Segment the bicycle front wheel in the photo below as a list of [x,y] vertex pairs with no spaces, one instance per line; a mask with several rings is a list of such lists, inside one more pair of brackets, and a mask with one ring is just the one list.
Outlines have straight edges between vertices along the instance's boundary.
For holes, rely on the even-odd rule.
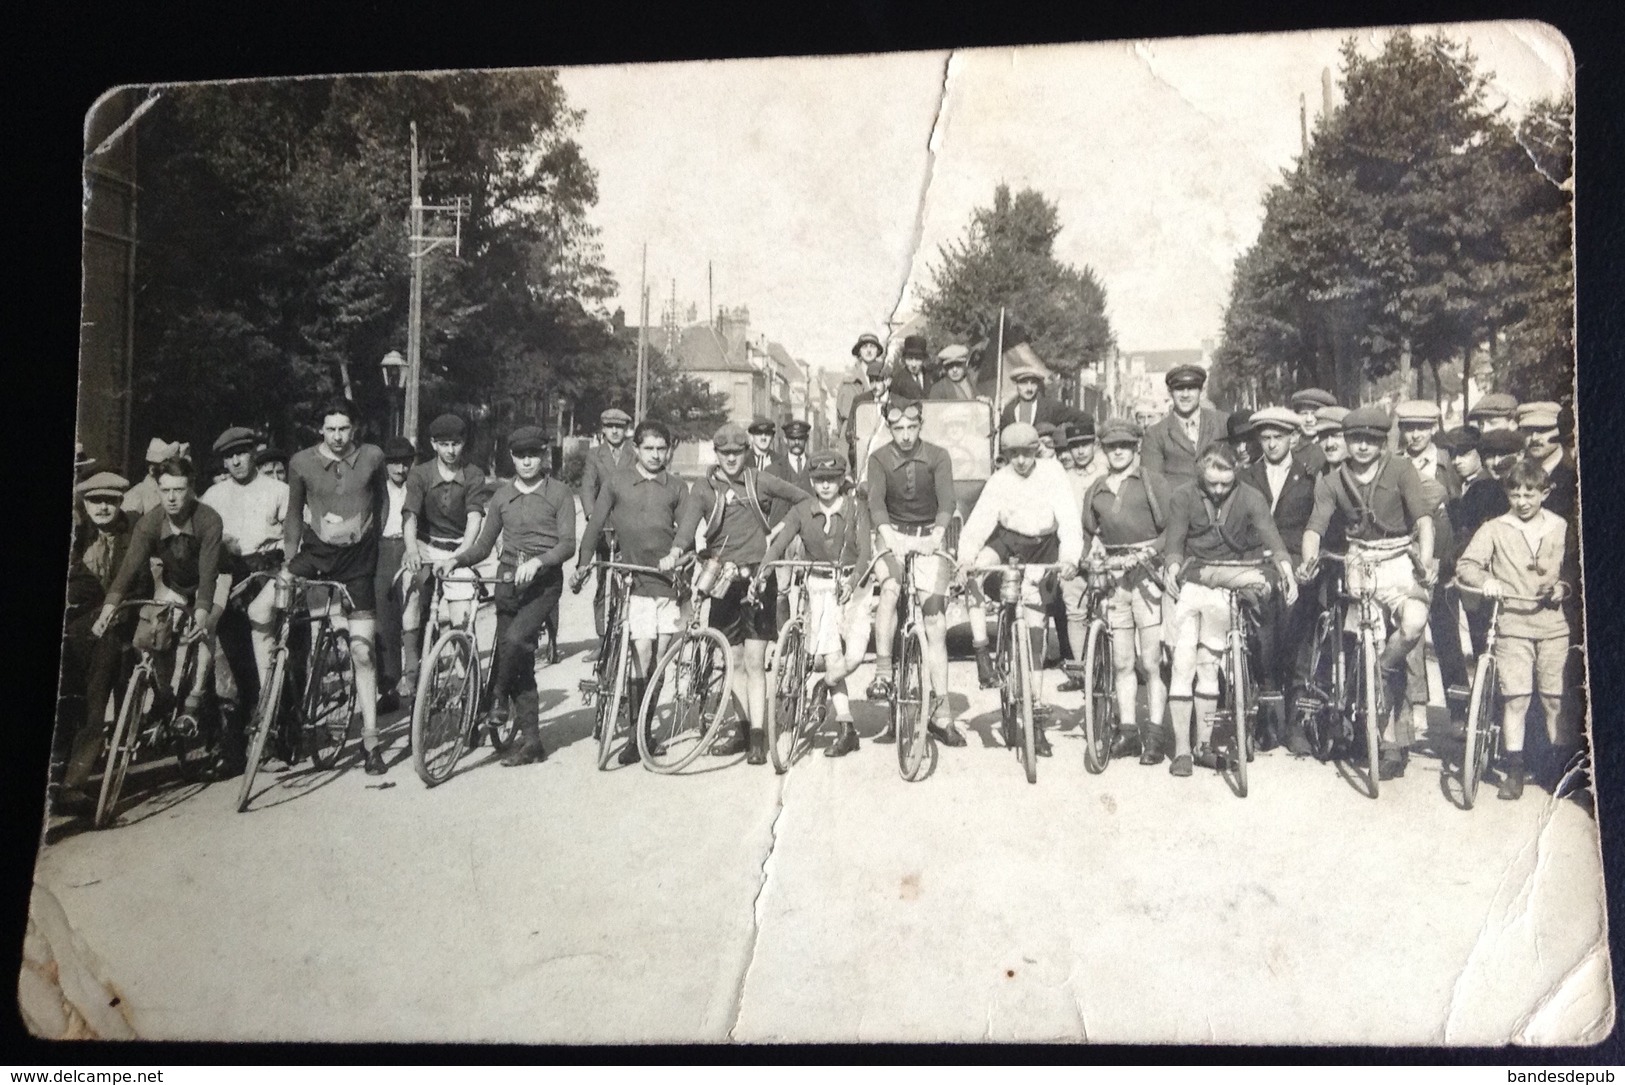
[[[178,774],[184,783],[194,783],[201,779],[207,766],[212,762],[211,750],[214,745],[200,718],[184,712],[178,704],[162,731],[162,752],[175,759]],[[176,685],[181,691],[190,691],[197,671],[197,650],[188,646],[185,650],[185,662]]]
[[1248,766],[1251,743],[1250,712],[1251,689],[1246,654],[1246,637],[1237,630],[1231,634],[1229,653],[1231,711],[1234,715],[1235,741],[1232,763],[1237,797],[1245,798],[1248,794]]
[[[614,606],[607,619],[606,655],[601,659],[595,701],[595,729],[598,739],[598,768],[603,771],[609,764],[614,740],[619,730],[621,718],[626,709],[626,685],[628,668],[629,628],[625,625],[619,606]],[[627,742],[635,742],[635,737],[628,734]]]
[[912,782],[917,779],[923,761],[928,739],[927,732],[929,685],[924,675],[923,658],[923,635],[916,630],[912,635],[905,635],[895,667],[895,686],[892,710],[900,772],[903,779]]
[[277,652],[269,678],[262,689],[253,722],[253,729],[249,740],[244,769],[240,783],[237,807],[238,812],[246,812],[251,798],[254,780],[265,758],[269,737],[276,727],[281,706],[286,672],[287,651],[284,647]]
[[434,787],[448,779],[467,746],[467,736],[476,712],[480,682],[480,671],[476,646],[471,635],[459,629],[450,629],[441,635],[421,665],[411,721],[411,738],[414,770],[426,786]]
[[1360,641],[1362,697],[1361,701],[1366,743],[1368,778],[1371,798],[1378,799],[1380,790],[1380,736],[1382,725],[1382,702],[1377,664],[1378,649],[1373,632],[1367,627],[1361,631]]
[[355,679],[348,633],[325,626],[319,634],[313,651],[305,699],[304,725],[310,754],[314,766],[322,771],[332,768],[337,761],[350,729],[355,698]]
[[638,715],[648,723],[634,728],[644,766],[657,773],[673,773],[682,770],[709,748],[726,710],[731,691],[732,661],[728,642],[718,630],[707,628],[686,632],[675,640],[661,658]]
[[1492,653],[1484,652],[1478,659],[1471,691],[1461,768],[1464,804],[1467,809],[1473,808],[1479,786],[1485,774],[1492,754],[1494,719],[1493,691],[1495,679],[1495,661]]
[[801,617],[795,617],[781,630],[768,674],[769,693],[766,709],[766,740],[775,770],[779,774],[786,773],[810,743],[810,730],[806,725],[806,695],[809,670]]
[[1102,773],[1109,763],[1115,730],[1119,726],[1112,639],[1110,630],[1103,621],[1097,619],[1090,624],[1086,636],[1083,658],[1085,665],[1085,695],[1084,699],[1085,727],[1085,768],[1092,774]]
[[104,828],[112,822],[127,771],[132,761],[141,723],[147,710],[147,704],[156,694],[157,687],[151,669],[144,663],[136,668],[129,681],[124,699],[116,716],[108,746],[93,824],[96,829]]
[[1012,625],[1017,666],[1013,679],[1018,721],[1021,734],[1021,756],[1026,779],[1031,784],[1035,784],[1037,777],[1036,728],[1034,714],[1031,645],[1031,639],[1025,626],[1019,622]]

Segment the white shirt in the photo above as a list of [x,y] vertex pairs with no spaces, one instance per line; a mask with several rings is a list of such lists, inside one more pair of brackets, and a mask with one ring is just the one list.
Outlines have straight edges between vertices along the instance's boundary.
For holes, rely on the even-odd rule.
[[1410,457],[1410,461],[1424,481],[1437,481],[1437,458],[1438,450],[1436,446],[1430,444],[1425,451],[1420,454]]
[[406,489],[404,484],[397,485],[393,480],[385,479],[388,504],[388,510],[383,529],[383,538],[403,538],[403,511]]
[[1107,469],[1103,461],[1104,457],[1097,453],[1091,460],[1088,466],[1080,470],[1075,467],[1067,471],[1067,476],[1072,486],[1073,494],[1079,515],[1081,516],[1083,498],[1093,481],[1107,473]]
[[256,472],[246,484],[229,478],[211,486],[201,498],[201,503],[210,506],[222,519],[222,542],[228,553],[241,556],[279,549],[283,546],[283,532],[289,492],[288,484]]
[[1292,459],[1289,455],[1278,465],[1265,460],[1265,471],[1270,491],[1271,510],[1274,511],[1286,481],[1292,470]]
[[1201,411],[1198,409],[1188,416],[1176,416],[1186,435],[1194,447],[1199,441],[1201,422]]
[[999,468],[988,480],[961,532],[960,553],[972,558],[985,545],[997,526],[1028,536],[1058,533],[1060,545],[1058,561],[1065,563],[1076,562],[1082,557],[1083,543],[1080,514],[1066,470],[1056,460],[1038,460],[1028,477],[1022,478],[1010,464]]

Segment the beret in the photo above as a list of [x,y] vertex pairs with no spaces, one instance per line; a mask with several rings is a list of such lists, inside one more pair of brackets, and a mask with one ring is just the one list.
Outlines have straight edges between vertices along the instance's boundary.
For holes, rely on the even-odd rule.
[[1194,386],[1199,387],[1205,385],[1207,378],[1207,372],[1200,367],[1188,364],[1183,364],[1172,367],[1165,376],[1165,384],[1169,389]]
[[1336,399],[1329,391],[1312,387],[1297,391],[1290,397],[1289,404],[1294,411],[1303,411],[1338,405]]
[[1098,439],[1102,445],[1136,442],[1142,438],[1142,431],[1138,423],[1126,418],[1110,418],[1101,424],[1098,431]]
[[633,418],[625,411],[616,407],[611,407],[601,412],[599,419],[600,424],[605,425],[616,424],[629,425]]
[[384,442],[383,447],[384,459],[388,461],[412,460],[416,458],[416,449],[412,442],[403,436],[392,436]]
[[1394,413],[1400,423],[1426,422],[1436,424],[1440,421],[1440,411],[1438,405],[1431,400],[1409,399],[1398,404]]
[[1351,410],[1343,419],[1343,429],[1345,433],[1352,434],[1358,432],[1386,436],[1391,426],[1391,420],[1386,410],[1379,405],[1368,405]]
[[1468,413],[1469,418],[1490,416],[1488,417],[1511,416],[1517,409],[1518,405],[1515,397],[1505,393],[1489,393],[1482,396],[1472,407]]
[[429,427],[429,435],[431,440],[459,440],[464,438],[466,434],[466,426],[463,419],[457,415],[448,413],[440,415],[433,420]]
[[1523,452],[1526,446],[1523,435],[1516,431],[1501,429],[1483,433],[1479,438],[1478,448],[1482,455],[1497,456],[1513,455]]
[[844,478],[848,469],[846,457],[838,450],[828,449],[814,454],[810,463],[809,473],[812,478],[830,479],[835,478]]
[[1277,406],[1270,406],[1254,412],[1251,416],[1251,422],[1254,429],[1258,430],[1267,426],[1279,428],[1287,432],[1294,432],[1302,428],[1302,419],[1290,409]]
[[246,447],[252,449],[258,442],[258,435],[247,427],[235,426],[226,429],[213,443],[212,449],[216,454],[227,455]]
[[718,451],[744,451],[750,444],[745,430],[736,423],[730,422],[722,425],[715,432],[712,439],[714,449]]
[[1000,435],[1000,447],[1004,449],[1019,448],[1036,448],[1040,442],[1037,428],[1030,424],[1022,422],[1014,422],[1004,427]]
[[109,471],[104,471],[93,475],[76,485],[75,491],[80,497],[101,496],[120,497],[128,490],[130,483],[120,475]]
[[541,426],[527,425],[516,428],[509,436],[508,445],[511,453],[524,454],[544,451],[551,445]]

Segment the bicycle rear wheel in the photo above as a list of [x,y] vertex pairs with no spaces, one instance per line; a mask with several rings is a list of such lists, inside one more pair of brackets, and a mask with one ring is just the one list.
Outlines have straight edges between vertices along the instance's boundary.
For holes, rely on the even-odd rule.
[[895,730],[900,774],[905,781],[915,782],[922,764],[928,740],[927,727],[929,704],[929,686],[923,671],[923,635],[916,629],[912,634],[905,636],[895,666],[895,687],[892,708],[892,717]]
[[1377,666],[1378,650],[1373,632],[1365,627],[1360,634],[1361,702],[1365,736],[1370,797],[1378,799],[1380,790],[1380,740],[1383,707]]
[[278,724],[286,672],[287,650],[283,648],[277,651],[270,675],[262,690],[256,710],[239,790],[237,812],[245,812],[250,802],[255,777],[265,758],[269,737]]
[[787,623],[780,632],[768,674],[769,692],[766,708],[766,740],[775,771],[780,774],[786,773],[810,743],[810,729],[807,725],[806,697],[809,668],[803,634],[803,619],[798,616]]
[[133,672],[117,714],[109,741],[93,824],[98,829],[106,827],[113,819],[126,774],[133,758],[137,737],[149,702],[158,691],[152,671],[144,662]]
[[648,725],[634,728],[644,766],[658,773],[674,773],[686,767],[708,749],[724,716],[731,693],[732,664],[728,641],[716,629],[706,628],[681,633],[662,657],[649,684],[639,715]]
[[[202,719],[181,710],[181,705],[177,704],[175,711],[161,729],[161,754],[175,758],[177,772],[183,782],[194,783],[201,779],[213,761],[214,742]],[[183,648],[185,662],[175,686],[184,692],[191,690],[197,672],[197,650],[193,647]]]
[[1323,762],[1330,760],[1336,755],[1338,747],[1338,714],[1340,710],[1335,696],[1327,697],[1324,691],[1335,684],[1336,664],[1333,654],[1341,650],[1341,634],[1332,613],[1324,613],[1319,616],[1311,643],[1308,669],[1309,683],[1299,694],[1295,709],[1312,756]]
[[1090,773],[1101,774],[1109,764],[1115,730],[1119,726],[1112,639],[1111,632],[1103,621],[1096,619],[1088,627],[1083,655],[1085,670],[1084,678],[1085,766]]
[[1246,655],[1246,637],[1238,631],[1233,631],[1230,637],[1229,654],[1230,679],[1229,687],[1230,709],[1234,717],[1234,745],[1230,764],[1238,797],[1246,798],[1248,794],[1248,767],[1251,738],[1249,709],[1251,697],[1250,683]]
[[1015,644],[1016,672],[1013,678],[1017,703],[1017,714],[1021,735],[1020,753],[1026,778],[1030,784],[1035,784],[1037,777],[1036,728],[1034,714],[1032,675],[1031,640],[1027,629],[1020,623],[1013,623],[1011,630]]
[[308,748],[314,767],[321,770],[331,769],[337,761],[349,733],[355,701],[355,679],[347,633],[325,625],[319,633],[314,647],[305,698],[304,726]]
[[[606,626],[607,653],[600,661],[599,684],[595,694],[595,732],[598,738],[598,769],[605,770],[610,762],[613,743],[620,728],[622,716],[631,714],[626,703],[626,684],[629,665],[629,629],[625,624],[619,608],[612,607]],[[635,737],[628,733],[627,742],[635,742]]]
[[1473,808],[1479,786],[1484,776],[1493,752],[1494,706],[1495,661],[1493,655],[1486,651],[1478,659],[1471,692],[1461,769],[1464,805],[1468,810]]
[[421,665],[411,721],[411,738],[414,769],[425,785],[432,787],[448,779],[467,746],[467,736],[476,711],[480,681],[480,670],[476,647],[471,636],[459,629],[449,629],[440,636]]
[[995,638],[994,664],[999,683],[1001,725],[1001,740],[1012,750],[1019,745],[1019,719],[1018,692],[1014,682],[1014,674],[1017,657],[1014,641],[1014,624],[1007,607],[1001,607],[998,614]]

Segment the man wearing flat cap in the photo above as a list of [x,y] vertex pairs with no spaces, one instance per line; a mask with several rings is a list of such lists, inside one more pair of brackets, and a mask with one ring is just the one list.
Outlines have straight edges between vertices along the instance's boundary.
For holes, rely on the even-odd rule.
[[972,401],[978,398],[978,392],[968,373],[969,351],[964,345],[955,344],[943,348],[937,355],[944,375],[931,385],[929,398],[933,400],[958,401]]
[[[1306,756],[1311,751],[1295,711],[1297,696],[1307,682],[1311,636],[1319,602],[1314,584],[1306,584],[1290,606],[1277,594],[1265,610],[1260,630],[1260,658],[1265,669],[1260,679],[1258,739],[1261,748],[1267,750],[1284,743],[1295,756]],[[1250,415],[1250,424],[1260,447],[1260,460],[1238,471],[1238,480],[1258,490],[1269,502],[1271,514],[1294,567],[1301,561],[1303,534],[1313,510],[1316,477],[1294,453],[1294,436],[1302,432],[1302,417],[1294,411],[1283,407],[1266,407]]]
[[[229,427],[214,441],[213,451],[220,456],[228,477],[206,490],[201,501],[219,514],[222,524],[222,568],[236,586],[255,574],[278,571],[284,562],[284,538],[288,501],[288,485],[259,473],[255,464],[256,433],[244,427]],[[219,768],[223,774],[235,773],[240,767],[250,714],[271,668],[275,639],[274,582],[266,577],[255,592],[228,605],[216,627],[215,689],[220,701],[222,736]]]
[[1015,387],[1016,395],[1006,403],[1000,415],[1000,430],[1015,422],[1020,422],[1036,427],[1043,423],[1054,425],[1067,420],[1068,411],[1061,403],[1042,394],[1047,380],[1047,374],[1034,363],[1020,357],[1006,374]]
[[472,546],[459,548],[456,554],[435,564],[441,576],[478,564],[490,554],[500,537],[502,542],[495,595],[497,621],[493,686],[496,697],[489,718],[498,726],[509,717],[510,708],[521,738],[501,761],[504,766],[515,767],[545,760],[546,754],[539,731],[539,699],[535,676],[536,656],[541,634],[551,615],[556,614],[563,583],[562,565],[574,554],[576,540],[575,497],[564,483],[550,476],[551,444],[540,426],[528,425],[517,428],[507,441],[516,475],[501,484],[488,500],[480,531]]
[[1499,430],[1516,432],[1519,426],[1515,416],[1519,405],[1515,397],[1505,393],[1496,392],[1483,395],[1473,404],[1467,415],[1467,421],[1483,434]]
[[1318,419],[1317,414],[1321,409],[1338,407],[1336,399],[1331,393],[1323,389],[1312,387],[1299,390],[1290,397],[1289,404],[1300,420],[1300,427],[1294,438],[1294,454],[1304,461],[1305,468],[1312,473],[1318,473],[1325,465],[1317,439]]
[[1227,439],[1227,418],[1221,411],[1202,405],[1201,398],[1207,375],[1202,368],[1192,365],[1178,365],[1169,370],[1165,378],[1173,407],[1163,419],[1147,429],[1141,444],[1141,462],[1146,469],[1162,475],[1173,489],[1197,480],[1196,460],[1210,445]]
[[1538,401],[1520,405],[1515,413],[1518,428],[1526,440],[1526,454],[1546,472],[1551,491],[1544,504],[1544,508],[1562,517],[1572,525],[1577,525],[1578,488],[1577,472],[1572,458],[1561,442],[1559,425],[1561,408],[1557,402]]
[[[1454,576],[1454,556],[1459,549],[1449,511],[1461,498],[1462,482],[1449,458],[1434,443],[1441,421],[1439,405],[1429,400],[1414,399],[1402,401],[1395,409],[1402,449],[1423,482],[1424,491],[1433,503],[1434,555],[1439,561],[1439,580],[1431,595],[1429,622],[1434,651],[1452,717],[1459,721],[1465,719],[1469,694],[1467,669],[1459,637],[1460,616],[1457,592],[1449,585]],[[1419,649],[1410,661],[1413,702],[1425,713],[1426,699],[1425,657]]]
[[124,494],[122,506],[124,511],[138,518],[161,504],[161,496],[158,489],[157,478],[162,465],[168,460],[190,458],[190,448],[188,443],[165,441],[159,438],[151,438],[145,455],[146,473]]
[[[52,807],[68,814],[88,814],[94,805],[85,789],[103,746],[106,711],[124,649],[138,614],[134,609],[123,611],[100,639],[91,632],[101,606],[126,555],[135,518],[119,507],[130,483],[115,473],[102,471],[76,484],[75,493],[83,513],[74,535],[69,573],[58,703],[56,741],[70,743],[61,789]],[[150,596],[152,587],[144,575],[130,589],[137,598]]]
[[[633,461],[633,454],[626,440],[632,419],[628,413],[617,407],[610,407],[601,412],[599,440],[586,452],[579,491],[583,517],[596,507],[599,494],[609,477],[628,467]],[[596,634],[601,638],[603,634],[607,573],[600,568],[595,589],[593,604]],[[609,560],[612,539],[602,538],[595,557],[600,560]],[[549,662],[556,662],[556,649],[550,645]]]
[[[1462,495],[1449,510],[1456,541],[1452,558],[1458,563],[1467,545],[1485,522],[1511,511],[1504,484],[1488,467],[1489,460],[1495,460],[1504,472],[1522,453],[1522,438],[1514,430],[1504,429],[1484,435],[1470,425],[1449,430],[1439,438],[1439,445],[1452,456],[1453,464],[1462,479]],[[1487,643],[1488,614],[1482,598],[1473,593],[1459,594],[1460,606],[1466,620],[1474,658],[1482,655]]]
[[926,338],[921,335],[910,335],[905,337],[901,353],[901,365],[893,370],[890,388],[892,395],[909,400],[919,401],[927,399],[932,380],[925,367],[929,357]]

